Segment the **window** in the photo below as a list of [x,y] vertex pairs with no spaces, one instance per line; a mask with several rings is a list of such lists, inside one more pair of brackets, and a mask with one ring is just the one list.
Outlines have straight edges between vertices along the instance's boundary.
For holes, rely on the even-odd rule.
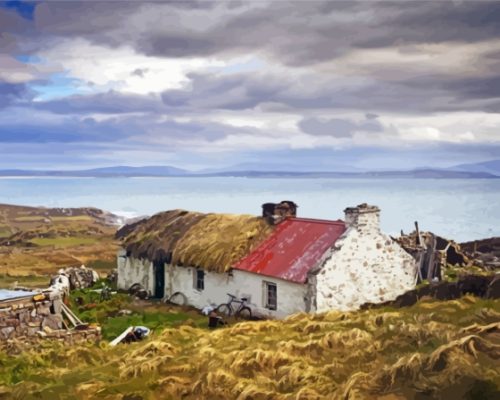
[[196,289],[200,291],[204,290],[204,278],[205,272],[202,270],[195,270],[195,280],[194,285]]
[[275,283],[269,282],[264,282],[264,298],[265,308],[267,308],[271,310],[276,310],[277,308],[277,287]]

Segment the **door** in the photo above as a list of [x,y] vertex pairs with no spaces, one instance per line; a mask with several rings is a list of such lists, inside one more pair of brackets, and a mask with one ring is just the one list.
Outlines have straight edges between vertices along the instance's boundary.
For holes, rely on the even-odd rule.
[[154,278],[155,283],[154,288],[154,297],[157,298],[163,298],[165,293],[165,268],[163,263],[155,263],[154,266],[154,274],[155,280]]

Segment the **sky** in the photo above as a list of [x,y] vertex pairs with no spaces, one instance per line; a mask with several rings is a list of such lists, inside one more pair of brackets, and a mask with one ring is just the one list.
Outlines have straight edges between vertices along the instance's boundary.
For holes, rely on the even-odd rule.
[[0,2],[0,169],[76,169],[123,165],[167,165],[194,170],[233,168],[314,171],[380,170],[443,167],[500,158],[500,2],[466,1],[343,2],[337,1],[180,1],[176,2],[70,1]]

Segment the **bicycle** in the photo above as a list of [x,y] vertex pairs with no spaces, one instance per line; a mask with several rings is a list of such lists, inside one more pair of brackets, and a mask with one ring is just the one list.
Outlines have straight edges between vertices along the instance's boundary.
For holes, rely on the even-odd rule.
[[[237,300],[237,297],[231,294],[227,293],[230,299],[228,303],[222,303],[216,308],[216,312],[226,316],[227,317],[233,315],[237,318],[247,319],[251,319],[252,315],[252,310],[245,304],[249,300],[246,298],[242,298],[239,300]],[[239,303],[239,307],[235,310],[232,304],[235,303]]]

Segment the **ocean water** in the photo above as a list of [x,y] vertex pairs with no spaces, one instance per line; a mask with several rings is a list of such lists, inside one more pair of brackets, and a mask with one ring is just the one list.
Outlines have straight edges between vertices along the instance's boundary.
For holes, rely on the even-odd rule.
[[302,217],[329,219],[343,218],[344,208],[366,202],[381,207],[381,226],[385,232],[395,235],[402,229],[406,232],[412,231],[416,220],[422,230],[429,230],[457,241],[464,241],[500,235],[500,180],[478,179],[287,179],[219,177],[215,178],[177,178],[0,178],[0,203],[54,207],[74,207],[93,206],[124,216],[150,215],[160,211],[179,208],[207,212],[260,214],[262,203],[291,200],[299,204],[298,215]]

